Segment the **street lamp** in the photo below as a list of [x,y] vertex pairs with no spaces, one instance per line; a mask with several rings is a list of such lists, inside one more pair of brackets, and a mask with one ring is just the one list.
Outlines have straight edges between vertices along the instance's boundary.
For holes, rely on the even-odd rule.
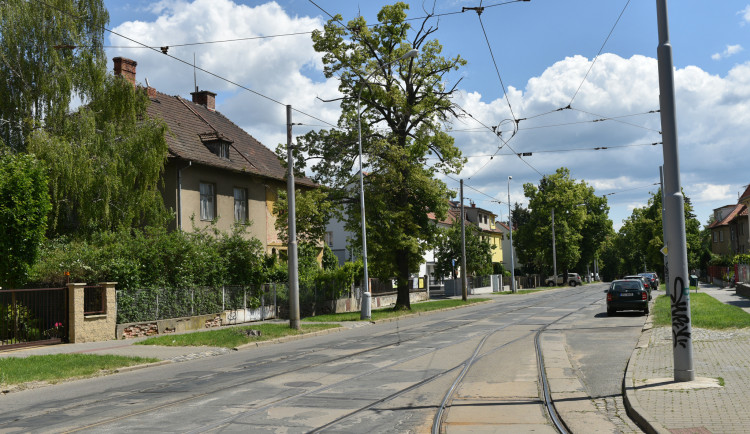
[[[363,290],[361,302],[361,319],[369,319],[371,316],[371,295],[369,285],[369,280],[367,258],[366,229],[365,208],[362,161],[362,146],[361,123],[361,94],[364,86],[360,86],[357,98],[358,128],[359,164],[360,198],[361,223],[362,239],[362,251],[364,279]],[[412,49],[399,58],[381,65],[381,69],[402,60],[414,58],[418,55],[418,50]],[[363,85],[378,71],[376,69],[361,81]]]
[[508,206],[509,218],[510,242],[511,264],[511,292],[516,294],[514,267],[513,237],[512,220],[510,200],[510,194],[509,187],[512,176],[508,176]]

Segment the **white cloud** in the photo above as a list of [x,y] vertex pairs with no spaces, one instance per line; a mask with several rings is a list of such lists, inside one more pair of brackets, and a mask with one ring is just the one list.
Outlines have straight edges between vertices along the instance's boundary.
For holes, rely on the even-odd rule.
[[737,197],[733,195],[732,186],[731,184],[722,184],[698,183],[685,188],[686,195],[691,198],[694,203],[705,202],[723,202],[727,204],[736,202]]
[[742,21],[743,26],[746,23],[750,23],[750,5],[748,5],[742,10],[737,12],[737,14],[742,16],[743,22]]
[[715,53],[710,57],[714,60],[720,60],[723,58],[727,58],[742,51],[743,51],[743,47],[738,44],[733,45],[727,45],[725,50],[721,53]]
[[[193,88],[193,54],[197,66],[228,80],[224,80],[197,70],[197,84],[199,88],[217,92],[217,109],[273,150],[279,141],[285,141],[285,104],[330,122],[338,119],[338,106],[334,104],[323,104],[315,98],[335,98],[338,94],[336,80],[325,80],[322,74],[322,56],[314,51],[309,33],[298,35],[201,45],[179,46],[180,44],[210,41],[221,41],[262,36],[307,32],[322,28],[322,21],[318,18],[291,15],[274,1],[251,7],[228,0],[165,0],[154,4],[148,9],[157,17],[152,21],[131,21],[120,24],[114,30],[150,46],[170,46],[168,53],[186,62],[182,63],[157,52],[143,49],[110,49],[110,57],[121,55],[138,61],[137,80],[141,82],[147,77],[151,85],[161,92],[180,95],[189,99]],[[322,122],[293,112],[293,121],[310,125]],[[117,46],[134,44],[112,35],[111,44]],[[243,89],[227,81],[236,83],[268,97],[268,99]]]
[[[528,80],[526,88],[512,91],[511,102],[517,117],[530,119],[519,122],[520,131],[509,143],[518,152],[535,152],[524,159],[544,174],[550,174],[560,167],[570,168],[572,178],[583,180],[595,188],[597,194],[616,193],[607,197],[616,229],[636,206],[645,206],[650,196],[658,190],[659,166],[663,164],[662,145],[649,145],[661,141],[659,113],[640,114],[659,109],[657,59],[641,56],[623,58],[609,53],[600,57],[572,104],[573,110],[554,111],[567,105],[590,65],[590,60],[580,56],[569,57],[552,64],[541,74]],[[675,78],[681,182],[694,204],[699,219],[704,222],[713,208],[733,201],[722,186],[748,184],[745,155],[750,154],[750,62],[733,67],[725,77],[713,75],[695,66],[675,70]],[[538,183],[540,176],[513,155],[502,155],[491,160],[487,157],[471,158],[461,175],[470,185],[487,187],[487,191],[505,191],[507,175],[512,175],[514,184]],[[455,132],[456,143],[466,155],[487,155],[493,153],[501,143],[492,133],[484,131],[478,123],[469,118],[454,124],[456,129],[480,128],[480,132]],[[493,125],[510,116],[505,99],[486,101],[477,92],[464,92],[456,101],[486,125]],[[607,150],[545,153],[538,152],[607,146]],[[585,122],[606,117],[618,119],[599,122]],[[532,119],[535,114],[548,113]]]

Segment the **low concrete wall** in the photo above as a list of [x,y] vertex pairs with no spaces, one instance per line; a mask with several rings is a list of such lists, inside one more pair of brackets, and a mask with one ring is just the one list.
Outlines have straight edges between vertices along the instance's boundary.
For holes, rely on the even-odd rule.
[[738,282],[740,283],[737,283],[735,288],[736,292],[736,294],[741,296],[750,298],[750,283]]
[[227,310],[219,314],[211,314],[140,322],[117,324],[116,329],[116,339],[122,339],[190,331],[229,325],[260,321],[266,319],[275,318],[274,306],[266,306],[262,308],[250,309]]

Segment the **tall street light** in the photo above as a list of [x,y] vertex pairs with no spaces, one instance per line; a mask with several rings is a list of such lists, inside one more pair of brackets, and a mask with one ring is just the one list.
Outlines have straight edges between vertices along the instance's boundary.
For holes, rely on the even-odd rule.
[[[363,290],[361,302],[361,319],[369,319],[371,316],[371,296],[369,282],[367,255],[366,232],[365,205],[363,179],[362,154],[361,113],[361,94],[365,84],[378,71],[375,70],[362,80],[360,88],[357,96],[358,128],[359,164],[360,198],[361,223],[362,239],[362,251],[364,279]],[[384,68],[402,60],[414,58],[418,55],[418,50],[412,49],[398,59],[380,65],[380,68]]]
[[516,294],[514,267],[513,237],[512,220],[510,200],[510,194],[509,187],[512,176],[508,176],[508,205],[510,238],[510,243],[511,265],[511,292]]

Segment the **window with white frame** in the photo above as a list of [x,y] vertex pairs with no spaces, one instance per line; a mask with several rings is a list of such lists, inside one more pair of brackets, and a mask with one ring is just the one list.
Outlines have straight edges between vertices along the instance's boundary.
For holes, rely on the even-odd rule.
[[719,241],[722,242],[724,241],[723,231],[722,229],[719,233]]
[[233,192],[234,198],[234,218],[235,222],[246,223],[248,216],[247,195],[247,191],[245,188],[241,188],[235,187]]
[[718,233],[719,232],[715,231],[713,233],[713,241],[714,243],[718,242]]
[[200,182],[200,220],[213,220],[216,215],[216,207],[215,184],[211,183],[206,183]]

